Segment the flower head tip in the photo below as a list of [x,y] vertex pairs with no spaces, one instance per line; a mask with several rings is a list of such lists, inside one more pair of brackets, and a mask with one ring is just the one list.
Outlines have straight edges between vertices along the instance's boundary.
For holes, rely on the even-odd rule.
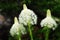
[[27,9],[27,8],[26,4],[23,4],[23,9]]
[[47,17],[51,17],[51,12],[49,8],[47,11],[47,16],[46,14]]
[[16,16],[14,19],[14,23],[18,23],[18,20]]

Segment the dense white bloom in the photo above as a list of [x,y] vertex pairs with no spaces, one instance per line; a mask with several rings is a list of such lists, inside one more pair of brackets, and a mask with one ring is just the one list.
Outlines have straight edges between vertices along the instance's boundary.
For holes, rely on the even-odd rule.
[[37,17],[35,13],[31,10],[27,8],[25,4],[23,6],[23,10],[21,12],[19,16],[19,22],[25,25],[27,25],[27,24],[30,20],[30,24],[32,24],[33,25],[37,23]]
[[43,19],[40,24],[41,26],[42,27],[47,26],[48,28],[52,28],[54,31],[57,26],[57,23],[55,21],[51,16],[51,13],[49,9],[47,10],[47,14],[46,18]]
[[15,22],[12,26],[10,30],[10,32],[11,36],[18,35],[19,35],[19,31],[21,34],[26,34],[26,31],[23,25],[24,24],[19,24],[17,19],[16,16],[14,20]]

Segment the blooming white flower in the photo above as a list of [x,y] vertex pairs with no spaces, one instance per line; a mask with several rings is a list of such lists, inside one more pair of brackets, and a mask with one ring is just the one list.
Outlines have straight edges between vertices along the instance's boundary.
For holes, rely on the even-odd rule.
[[57,26],[57,23],[55,21],[51,16],[51,13],[49,9],[47,10],[47,14],[46,18],[43,19],[40,24],[41,26],[42,27],[47,26],[48,28],[52,28],[54,31]]
[[26,34],[26,30],[23,25],[24,24],[19,24],[17,18],[15,16],[14,21],[16,23],[13,24],[10,30],[10,32],[11,36],[18,35],[20,34],[18,33],[25,34]]
[[23,8],[23,10],[21,12],[19,16],[19,22],[25,25],[27,25],[27,24],[30,20],[30,24],[35,25],[33,24],[37,24],[37,16],[32,10],[28,9],[26,5],[24,3]]

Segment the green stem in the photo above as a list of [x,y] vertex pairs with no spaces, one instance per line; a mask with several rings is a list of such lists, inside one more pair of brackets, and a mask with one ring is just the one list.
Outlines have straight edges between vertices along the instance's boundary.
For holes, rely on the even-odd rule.
[[28,29],[30,34],[31,40],[33,40],[32,32],[31,27],[30,23],[29,25],[28,23]]
[[49,40],[49,35],[50,29],[49,31],[48,27],[45,33],[45,40]]
[[21,38],[20,36],[18,40],[21,40]]
[[20,36],[19,38],[18,36],[18,40],[21,40]]
[[19,31],[18,40],[21,40],[21,33]]

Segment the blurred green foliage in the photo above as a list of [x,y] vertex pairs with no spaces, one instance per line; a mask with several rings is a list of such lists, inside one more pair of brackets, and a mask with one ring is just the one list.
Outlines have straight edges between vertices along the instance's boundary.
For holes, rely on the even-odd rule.
[[22,6],[25,2],[26,3],[28,7],[29,8],[35,11],[38,16],[40,15],[44,15],[44,17],[47,9],[51,9],[52,12],[54,16],[55,16],[59,17],[60,15],[60,9],[59,11],[60,7],[60,0],[0,0],[0,9],[4,9],[2,10],[7,9],[9,10],[10,8],[11,10],[14,9],[19,11],[20,10],[21,12]]

